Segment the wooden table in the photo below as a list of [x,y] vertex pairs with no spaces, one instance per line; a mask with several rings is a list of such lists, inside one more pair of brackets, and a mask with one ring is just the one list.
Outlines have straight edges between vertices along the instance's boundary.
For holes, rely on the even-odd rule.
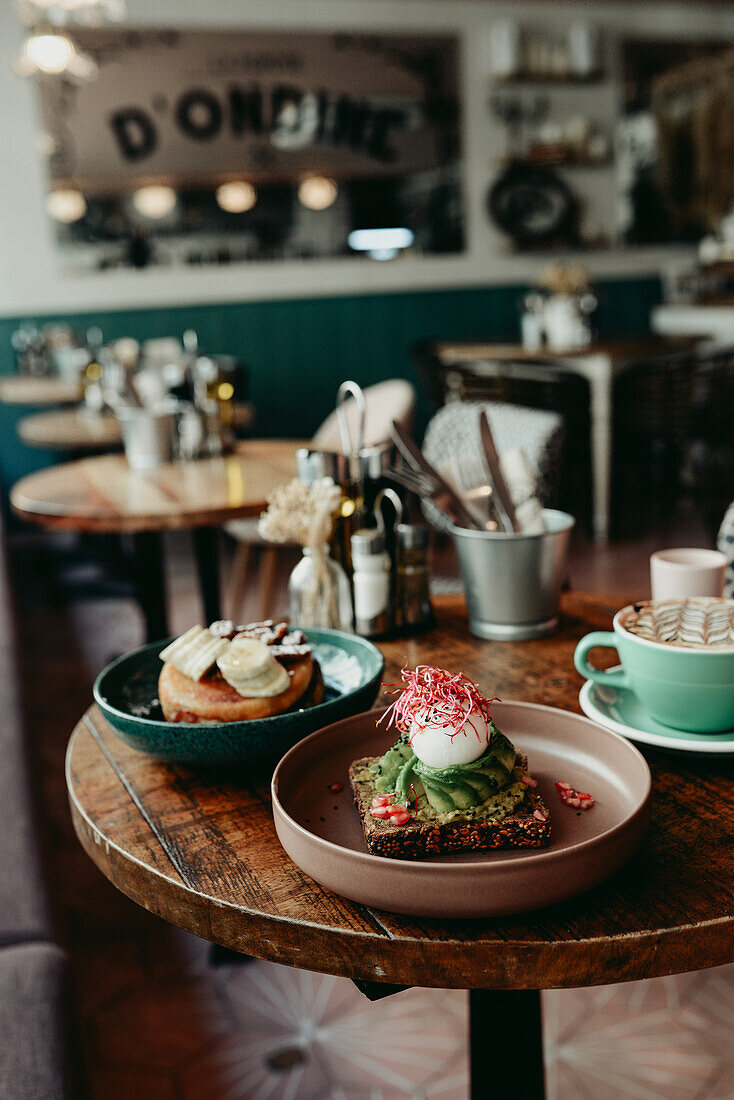
[[607,541],[609,530],[611,487],[612,449],[613,386],[615,378],[636,360],[655,357],[670,351],[680,350],[696,342],[693,338],[672,341],[654,337],[640,340],[599,343],[561,353],[544,347],[532,353],[520,345],[485,342],[437,342],[434,347],[437,358],[448,367],[452,362],[465,365],[472,360],[477,360],[476,373],[481,374],[481,362],[498,363],[553,364],[583,377],[589,385],[593,514],[594,536],[601,542]]
[[57,377],[36,377],[28,375],[8,375],[0,378],[0,401],[6,404],[21,406],[75,404],[82,399],[82,384]]
[[[475,1097],[489,1095],[481,1082],[482,1066],[491,1065],[493,1094],[530,1100],[543,1094],[539,989],[614,983],[698,969],[729,962],[734,954],[734,896],[733,892],[734,772],[733,763],[645,750],[654,776],[652,823],[642,850],[612,880],[577,899],[528,916],[470,921],[441,921],[403,917],[353,904],[318,886],[291,863],[276,840],[266,784],[234,771],[209,777],[157,762],[123,745],[94,706],[74,730],[67,753],[67,781],[75,830],[88,855],[119,889],[149,910],[202,937],[250,955],[370,982],[470,989]],[[422,637],[385,643],[386,681],[396,680],[402,663],[428,662],[467,672],[489,693],[577,710],[581,680],[571,664],[577,640],[591,629],[608,628],[616,606],[594,596],[566,595],[560,632],[550,638],[524,643],[485,642],[470,637],[462,598],[446,596],[436,601],[438,628]]]
[[[19,421],[17,427],[19,437],[28,446],[59,451],[78,452],[94,452],[116,450],[122,448],[122,435],[119,423],[111,413],[94,413],[81,406],[71,408],[50,410],[29,415]],[[248,403],[239,403],[234,406],[234,428],[239,431],[245,431],[251,427],[254,417],[254,407]]]
[[116,450],[122,448],[122,437],[119,421],[110,413],[93,413],[81,406],[50,410],[29,415],[21,419],[17,425],[18,437],[28,446],[58,451],[83,452]]
[[687,303],[683,302],[660,305],[653,310],[651,316],[651,327],[662,336],[676,337],[697,335],[714,341],[723,346],[731,347],[734,343],[734,302],[724,303]]
[[168,636],[160,533],[185,528],[193,531],[206,620],[210,622],[220,617],[216,526],[232,519],[259,515],[266,505],[266,499],[273,488],[295,476],[295,450],[306,443],[292,440],[250,440],[239,443],[234,453],[225,457],[167,464],[149,471],[132,471],[121,454],[104,455],[53,466],[22,478],[10,491],[11,506],[20,517],[48,528],[100,534],[133,534],[136,577],[149,641]]

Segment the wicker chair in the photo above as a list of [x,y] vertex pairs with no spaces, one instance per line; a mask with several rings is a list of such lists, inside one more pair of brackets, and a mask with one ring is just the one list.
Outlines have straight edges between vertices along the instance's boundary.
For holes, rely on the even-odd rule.
[[731,495],[733,479],[731,473],[734,452],[732,426],[732,410],[734,406],[734,353],[731,349],[709,348],[702,351],[663,356],[634,363],[618,380],[615,389],[615,445],[621,482],[631,492],[638,492],[647,472],[653,501],[668,506],[683,486],[695,499],[697,506],[714,527]]

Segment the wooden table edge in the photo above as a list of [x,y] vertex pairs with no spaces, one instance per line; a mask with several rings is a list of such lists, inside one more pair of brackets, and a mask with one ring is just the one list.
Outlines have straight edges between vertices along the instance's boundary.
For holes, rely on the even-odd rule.
[[[76,727],[68,743],[65,762],[66,783],[75,833],[86,853],[110,882],[133,901],[178,927],[206,939],[262,959],[336,975],[394,984],[439,988],[516,989],[574,988],[610,984],[699,970],[731,962],[734,952],[734,915],[698,924],[546,944],[517,941],[513,958],[504,958],[514,941],[419,940],[393,936],[381,926],[379,912],[357,905],[375,924],[374,934],[333,928],[248,909],[201,894],[130,855],[97,827],[77,800],[71,776],[71,759],[75,741],[81,731]],[[132,869],[143,869],[148,891],[137,890]],[[590,951],[594,951],[594,970],[590,980]],[[197,909],[191,903],[193,896],[205,903]],[[713,932],[719,941],[712,950],[710,938]],[[157,883],[155,894],[149,890],[151,880]],[[549,980],[549,971],[554,963],[555,977]],[[352,953],[358,942],[362,956]]]
[[17,501],[14,486],[10,493],[10,502],[12,510],[19,518],[50,530],[71,530],[77,532],[95,534],[128,534],[185,530],[201,527],[219,527],[232,520],[257,517],[262,513],[264,503],[234,507],[213,508],[205,515],[174,513],[156,517],[134,516],[114,518],[110,516],[65,516],[53,511],[27,510]]

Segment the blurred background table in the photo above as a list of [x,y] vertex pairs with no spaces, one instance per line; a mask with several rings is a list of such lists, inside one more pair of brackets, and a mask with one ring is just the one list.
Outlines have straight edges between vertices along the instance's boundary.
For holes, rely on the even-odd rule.
[[116,450],[122,448],[122,436],[119,423],[111,413],[93,413],[81,407],[58,409],[31,414],[21,419],[17,426],[18,437],[28,446],[56,451],[83,452]]
[[53,376],[45,377],[38,377],[22,375],[8,375],[0,379],[0,401],[8,405],[23,406],[76,404],[83,396],[81,383]]
[[[58,451],[85,452],[116,450],[122,448],[122,435],[119,423],[111,413],[94,413],[80,406],[75,408],[57,409],[31,414],[20,420],[17,426],[18,436],[28,446]],[[239,403],[234,406],[234,427],[236,431],[246,431],[254,422],[254,407],[249,403]]]
[[11,504],[18,517],[48,528],[100,534],[128,534],[133,536],[136,583],[149,641],[168,636],[161,532],[192,529],[206,622],[220,618],[219,556],[217,527],[231,519],[256,516],[265,509],[267,496],[278,485],[295,476],[295,450],[306,442],[290,440],[249,440],[238,444],[235,452],[227,456],[168,464],[148,471],[131,470],[122,454],[103,455],[54,466],[22,478],[10,491]]

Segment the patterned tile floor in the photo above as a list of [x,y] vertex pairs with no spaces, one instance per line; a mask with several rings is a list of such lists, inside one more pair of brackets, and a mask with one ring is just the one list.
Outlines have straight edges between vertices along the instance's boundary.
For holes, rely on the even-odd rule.
[[[207,944],[172,929],[153,933],[158,960],[154,967],[127,959],[119,969],[123,987],[85,1009],[86,1033],[98,1037],[93,1049],[95,1095],[107,1100],[140,1095],[133,1082],[157,1087],[156,1095],[202,1100],[466,1100],[468,1095],[467,996],[464,992],[417,989],[371,1004],[349,981],[258,961],[212,966]],[[691,975],[584,990],[553,991],[543,994],[548,1100],[731,1100],[733,1072],[734,966]]]
[[[21,669],[26,723],[33,736],[58,906],[76,969],[82,1027],[95,1100],[439,1100],[465,1100],[468,1094],[467,997],[463,992],[416,989],[372,1004],[348,981],[260,962],[214,964],[209,945],[174,929],[135,906],[111,887],[81,851],[71,831],[64,794],[63,753],[70,728],[85,706],[94,672],[110,655],[139,644],[140,616],[128,600],[68,600],[30,557],[17,575]],[[734,1088],[734,966],[684,976],[594,989],[547,992],[543,999],[549,1100],[733,1100]],[[198,615],[186,553],[176,542],[169,584],[174,602],[174,627],[183,629]],[[629,573],[630,547],[625,548],[622,570],[627,584],[644,584],[646,548],[637,554],[637,575]],[[596,557],[593,570],[613,580],[616,560],[608,555],[605,563]],[[45,667],[45,691],[37,691],[37,668]],[[580,559],[580,574],[593,568]]]

